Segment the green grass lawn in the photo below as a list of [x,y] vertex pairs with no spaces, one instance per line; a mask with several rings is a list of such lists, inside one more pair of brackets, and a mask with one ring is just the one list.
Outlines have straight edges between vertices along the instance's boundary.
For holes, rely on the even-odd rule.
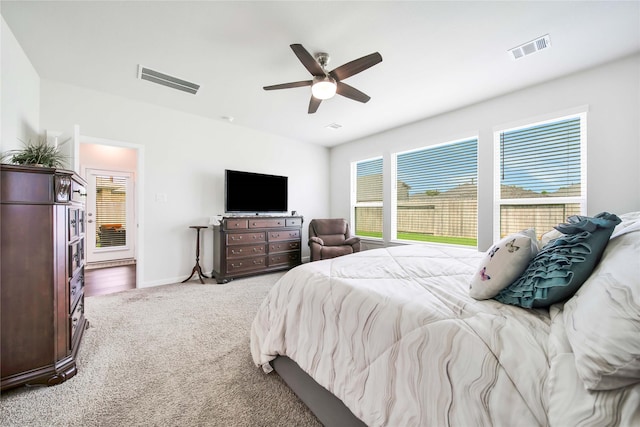
[[[400,240],[405,240],[423,242],[430,242],[461,245],[470,246],[477,246],[477,239],[472,238],[445,236],[436,236],[419,233],[399,232],[397,238]],[[361,237],[367,237],[382,238],[382,232],[376,232],[356,231],[356,234]]]

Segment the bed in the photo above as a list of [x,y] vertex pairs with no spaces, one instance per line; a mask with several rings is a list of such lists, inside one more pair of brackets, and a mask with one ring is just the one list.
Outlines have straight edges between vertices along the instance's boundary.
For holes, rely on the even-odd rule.
[[566,426],[640,425],[640,213],[629,213],[608,235],[609,241],[589,277],[571,299],[545,307],[528,308],[470,296],[469,288],[487,254],[463,248],[427,245],[409,245],[370,250],[333,259],[304,264],[289,271],[274,286],[259,309],[251,329],[251,351],[254,363],[268,373],[274,367],[325,425],[412,426]]

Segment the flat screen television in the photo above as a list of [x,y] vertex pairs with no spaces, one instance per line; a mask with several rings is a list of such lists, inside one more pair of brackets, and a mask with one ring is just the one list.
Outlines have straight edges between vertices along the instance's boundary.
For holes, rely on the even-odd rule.
[[286,212],[288,209],[288,177],[283,176],[263,174],[233,170],[225,170],[225,211],[231,213],[255,213]]

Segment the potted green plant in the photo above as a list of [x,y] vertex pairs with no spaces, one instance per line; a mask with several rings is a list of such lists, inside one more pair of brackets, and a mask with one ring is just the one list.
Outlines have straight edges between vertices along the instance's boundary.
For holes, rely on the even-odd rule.
[[52,168],[59,168],[64,167],[66,158],[58,149],[58,148],[47,143],[46,140],[40,140],[34,143],[30,141],[24,145],[23,149],[10,150],[2,154],[1,159],[2,163],[8,163],[12,164],[38,166]]

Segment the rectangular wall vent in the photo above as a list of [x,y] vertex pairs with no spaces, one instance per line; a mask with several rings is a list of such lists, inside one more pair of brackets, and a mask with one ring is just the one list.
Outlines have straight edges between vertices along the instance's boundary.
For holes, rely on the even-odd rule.
[[549,34],[543,36],[519,46],[509,50],[512,59],[516,60],[537,52],[541,50],[549,48],[551,46]]
[[139,65],[138,68],[138,79],[145,80],[195,95],[199,89],[200,85],[183,80]]

